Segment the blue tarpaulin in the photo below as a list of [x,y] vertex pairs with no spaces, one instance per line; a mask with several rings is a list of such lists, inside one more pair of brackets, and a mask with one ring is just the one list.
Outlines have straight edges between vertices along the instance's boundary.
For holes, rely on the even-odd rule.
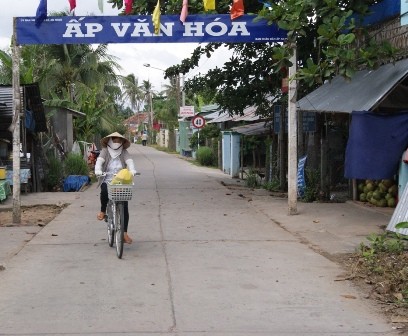
[[407,149],[408,143],[408,111],[390,114],[376,113],[365,111],[353,111],[345,158],[345,177],[351,179],[386,179],[393,178],[397,172],[398,168],[403,152]]
[[79,191],[84,185],[88,185],[90,183],[90,179],[89,176],[77,175],[68,175],[64,181],[63,186],[63,190],[64,192],[75,191]]

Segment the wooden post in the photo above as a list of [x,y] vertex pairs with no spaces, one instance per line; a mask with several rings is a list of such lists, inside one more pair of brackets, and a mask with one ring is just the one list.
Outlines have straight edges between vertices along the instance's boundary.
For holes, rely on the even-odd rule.
[[13,118],[11,126],[11,129],[13,133],[13,217],[13,223],[17,224],[21,224],[21,215],[20,182],[20,117],[21,103],[20,80],[19,61],[20,63],[20,50],[16,40],[16,18],[13,18],[13,27],[12,50],[12,76],[13,98]]

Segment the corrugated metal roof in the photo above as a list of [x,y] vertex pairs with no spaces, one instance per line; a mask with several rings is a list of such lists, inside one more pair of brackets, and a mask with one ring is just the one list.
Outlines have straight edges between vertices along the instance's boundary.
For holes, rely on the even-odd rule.
[[[252,106],[245,108],[243,112],[243,115],[236,115],[230,116],[228,112],[223,112],[219,115],[208,122],[209,123],[217,123],[231,121],[253,121],[258,120],[261,118],[259,116],[255,114],[256,110],[256,107]],[[210,115],[206,115],[206,119]]]
[[221,110],[217,110],[219,111],[213,112],[211,113],[203,116],[207,121],[212,120],[219,117],[223,114],[227,114],[228,116],[228,113],[224,112],[221,111]]
[[[2,103],[0,106],[0,131],[4,136],[4,132],[8,133],[8,129],[12,121],[13,113],[13,87],[11,86],[0,86],[0,103]],[[23,96],[23,91],[22,88],[20,89],[21,97]]]
[[246,135],[256,135],[267,134],[271,131],[272,125],[271,123],[267,124],[263,121],[264,122],[260,122],[243,126],[233,127],[232,130],[238,133]]
[[[228,112],[221,112],[218,116],[207,122],[210,123],[216,123],[225,122],[231,120],[231,117]],[[216,113],[218,113],[217,111]]]
[[[26,104],[30,101],[31,109],[34,113],[35,125],[35,132],[47,132],[46,119],[38,85],[36,82],[31,84],[24,84],[20,87],[21,99],[21,110],[23,110]],[[0,86],[0,102],[4,104],[0,104],[0,130],[7,130],[10,125],[12,121],[13,111],[13,86]]]
[[208,105],[205,105],[201,107],[201,112],[199,113],[208,113],[213,112],[219,110],[219,105],[217,104],[212,104]]
[[10,86],[0,86],[0,102],[2,103],[0,106],[0,115],[2,116],[6,116],[11,118],[13,114],[13,88]]
[[392,90],[398,84],[407,77],[408,71],[408,59],[404,59],[393,64],[387,64],[380,67],[376,70],[368,70],[358,71],[348,83],[342,76],[335,77],[332,81],[324,84],[320,87],[297,102],[298,110],[312,112],[329,112],[350,113],[353,111],[369,111],[377,107],[381,102]]

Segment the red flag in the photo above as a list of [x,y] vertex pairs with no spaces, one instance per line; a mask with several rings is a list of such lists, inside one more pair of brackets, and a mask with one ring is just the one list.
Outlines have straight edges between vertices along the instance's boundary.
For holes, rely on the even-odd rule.
[[132,11],[133,0],[124,0],[125,6],[125,12],[126,14],[130,14]]
[[230,12],[231,18],[231,20],[235,19],[243,15],[244,15],[244,7],[243,0],[233,0],[233,2],[232,7]]
[[188,0],[183,0],[182,9],[180,16],[180,21],[184,23],[188,14]]
[[70,11],[73,11],[76,7],[76,0],[68,0],[70,5]]

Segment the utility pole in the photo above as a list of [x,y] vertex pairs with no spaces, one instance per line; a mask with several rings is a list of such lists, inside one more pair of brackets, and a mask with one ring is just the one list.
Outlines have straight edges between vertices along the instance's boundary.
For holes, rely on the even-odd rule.
[[150,89],[148,93],[149,95],[150,114],[149,116],[150,122],[150,131],[149,138],[151,145],[153,142],[153,117],[154,115],[153,110],[153,106],[152,93]]
[[[185,80],[185,76],[186,75],[182,74],[182,81],[180,89],[181,89],[182,101],[182,105],[180,106],[185,106],[185,95],[184,86]],[[179,79],[180,81],[180,76]]]
[[297,54],[296,43],[291,44],[292,55],[290,61],[292,65],[289,69],[289,78],[288,101],[288,215],[293,215],[297,214],[297,116],[296,112],[297,90],[297,82],[294,78],[297,70]]
[[13,98],[13,118],[11,126],[11,130],[13,134],[13,176],[13,223],[17,224],[21,224],[21,201],[20,197],[21,192],[20,187],[20,118],[21,102],[20,79],[20,48],[17,44],[16,27],[16,17],[13,21],[12,55],[12,76]]

